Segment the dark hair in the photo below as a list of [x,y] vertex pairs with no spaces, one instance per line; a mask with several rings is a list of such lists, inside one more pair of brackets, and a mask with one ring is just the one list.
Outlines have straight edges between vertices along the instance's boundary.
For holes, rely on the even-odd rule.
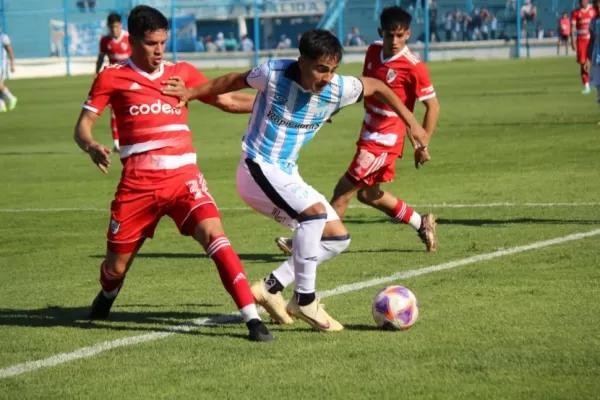
[[337,37],[327,30],[319,29],[313,29],[304,33],[300,39],[299,44],[299,53],[303,56],[313,60],[317,60],[323,56],[330,57],[334,57],[338,60],[342,60],[343,48]]
[[121,23],[122,21],[121,15],[117,13],[113,12],[109,14],[107,18],[107,25],[110,26],[115,23]]
[[403,8],[394,6],[395,7],[391,7],[385,8],[382,12],[380,16],[380,25],[381,29],[387,31],[391,31],[399,28],[404,30],[409,29],[412,20],[412,16],[406,11]]
[[131,36],[136,39],[141,40],[144,38],[145,34],[161,30],[169,30],[169,24],[167,18],[157,9],[145,5],[141,5],[133,8],[130,13],[128,19],[128,31]]

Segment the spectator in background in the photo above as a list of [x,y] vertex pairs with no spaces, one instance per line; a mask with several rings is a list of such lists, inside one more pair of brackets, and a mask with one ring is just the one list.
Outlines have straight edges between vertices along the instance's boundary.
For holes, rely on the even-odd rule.
[[216,44],[213,41],[213,39],[211,35],[207,35],[205,41],[205,46],[206,52],[211,53],[213,53],[218,52],[218,48]]
[[447,43],[448,42],[453,40],[453,27],[454,19],[451,12],[448,12],[444,20],[444,29]]
[[225,49],[225,40],[223,32],[218,32],[216,40],[214,42],[217,48],[218,53],[219,52],[223,52]]
[[544,37],[544,30],[543,26],[541,22],[540,21],[537,25],[536,30],[536,38],[539,39],[543,39]]
[[291,48],[291,40],[284,34],[283,33],[280,37],[280,40],[278,44],[277,45],[277,49],[282,50]]
[[238,42],[233,32],[229,32],[227,39],[224,40],[224,47],[225,51],[229,52],[233,52],[238,50],[238,46],[239,46]]
[[490,36],[491,40],[496,40],[497,36],[498,24],[498,20],[495,14],[490,14],[490,23],[489,21],[490,29]]
[[459,40],[463,39],[461,34],[463,30],[463,14],[457,9],[455,13],[454,20],[454,29],[453,40]]
[[537,8],[533,5],[531,0],[524,0],[524,4],[521,8],[520,12],[521,14],[523,30],[525,31],[526,37],[529,36],[529,31],[528,27],[533,26],[533,22],[536,20],[537,14]]
[[204,38],[200,36],[200,37],[197,38],[196,45],[196,52],[205,52],[206,50],[206,48],[204,42]]
[[354,26],[351,31],[347,36],[345,44],[347,46],[353,46],[353,47],[366,45],[365,44],[360,36],[360,32],[358,27]]
[[252,52],[254,49],[254,44],[252,40],[246,35],[242,36],[241,49],[244,52]]
[[12,111],[17,106],[17,99],[10,91],[4,83],[5,78],[7,77],[9,72],[14,74],[15,70],[15,54],[9,36],[5,34],[0,29],[0,112]]
[[558,33],[559,33],[557,45],[557,55],[561,54],[560,53],[560,49],[561,43],[564,44],[565,50],[565,55],[568,55],[570,31],[571,27],[571,23],[567,13],[563,12],[558,24]]
[[435,1],[430,2],[429,17],[429,24],[430,41],[440,42],[438,31],[437,10],[437,5]]

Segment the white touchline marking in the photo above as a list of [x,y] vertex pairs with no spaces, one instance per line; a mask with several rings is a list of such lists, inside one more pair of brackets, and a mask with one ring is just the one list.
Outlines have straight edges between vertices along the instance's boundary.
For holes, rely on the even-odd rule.
[[[189,324],[172,327],[167,331],[160,331],[109,341],[103,342],[68,353],[57,354],[48,358],[16,365],[0,370],[0,378],[10,377],[37,370],[46,367],[54,366],[75,360],[90,357],[105,351],[120,347],[152,341],[164,338],[180,332],[187,332],[202,327],[228,322],[239,321],[240,317],[237,313],[228,315],[223,315],[208,319],[206,318],[194,320]],[[463,259],[418,269],[398,272],[389,276],[340,286],[336,288],[318,293],[321,298],[353,292],[358,290],[391,282],[401,279],[405,279],[424,275],[435,272],[452,269],[457,267],[537,249],[600,235],[600,228],[593,231],[578,233],[525,245],[474,256]]]
[[[463,204],[446,203],[416,204],[410,206],[414,208],[488,208],[511,207],[538,207],[542,208],[563,207],[589,207],[600,206],[600,202],[592,202],[570,203],[566,202],[548,203],[532,203],[526,202],[522,203],[516,202],[495,202],[493,203],[485,203]],[[50,213],[57,212],[109,212],[109,209],[101,208],[86,208],[68,207],[66,208],[0,208],[0,213],[25,213],[46,212]],[[252,211],[247,207],[219,207],[219,211]],[[372,207],[360,204],[351,204],[348,208],[359,209],[367,209]]]

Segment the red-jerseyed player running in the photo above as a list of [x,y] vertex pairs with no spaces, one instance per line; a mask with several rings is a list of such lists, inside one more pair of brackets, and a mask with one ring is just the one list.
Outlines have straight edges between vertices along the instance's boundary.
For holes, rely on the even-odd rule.
[[[121,136],[121,159],[123,166],[122,176],[111,206],[111,218],[108,230],[107,254],[100,271],[101,290],[92,305],[90,318],[106,318],[123,284],[127,272],[145,239],[153,237],[155,228],[162,216],[167,215],[173,219],[182,234],[192,236],[199,242],[216,265],[223,284],[237,305],[249,329],[249,339],[255,341],[270,341],[274,339],[260,319],[241,262],[224,233],[217,208],[206,186],[206,182],[196,164],[196,156],[187,122],[187,108],[176,108],[177,100],[161,94],[165,81],[171,76],[180,76],[189,86],[197,86],[207,81],[205,77],[188,63],[170,64],[162,60],[167,39],[168,21],[159,11],[147,6],[138,6],[131,11],[128,21],[133,55],[127,61],[107,67],[97,76],[75,128],[75,139],[80,148],[89,153],[94,163],[106,174],[110,163],[109,150],[92,139],[92,127],[108,103],[112,104]],[[245,94],[231,94],[201,100],[229,112],[250,112],[255,97]]]
[[[596,12],[593,7],[589,5],[588,0],[579,0],[580,8],[573,10],[571,14],[571,30],[570,34],[571,38],[571,46],[576,52],[577,62],[580,66],[580,72],[582,81],[584,85],[583,94],[590,94],[590,81],[589,74],[585,67],[590,36],[589,27],[592,20],[596,15]],[[577,37],[575,38],[575,33]]]
[[[122,21],[120,15],[116,13],[111,13],[107,18],[107,23],[110,33],[102,37],[99,44],[99,52],[96,64],[96,75],[101,70],[105,57],[108,55],[109,65],[111,65],[128,59],[131,53],[131,47],[129,43],[129,35],[127,31],[123,29]],[[113,141],[113,150],[119,151],[119,140],[117,124],[114,112],[111,112],[111,126]]]
[[[344,217],[351,199],[356,195],[359,201],[384,212],[399,222],[411,225],[417,232],[429,251],[436,251],[435,218],[430,214],[421,216],[403,201],[390,193],[381,189],[379,184],[393,181],[395,174],[395,159],[402,157],[405,131],[407,132],[415,151],[415,162],[417,167],[430,159],[427,148],[419,148],[411,136],[402,120],[385,104],[373,96],[364,99],[365,115],[355,156],[345,175],[341,177],[335,189],[331,204],[340,218]],[[429,137],[433,134],[439,115],[439,105],[426,65],[417,58],[405,45],[411,33],[410,26],[412,16],[400,7],[385,8],[380,17],[381,27],[378,31],[384,42],[375,42],[368,48],[363,69],[363,76],[375,78],[387,83],[404,103],[409,110],[413,111],[416,100],[422,101],[426,108],[423,126]],[[292,243],[290,238],[279,237],[275,239],[279,248],[286,253],[291,253]]]

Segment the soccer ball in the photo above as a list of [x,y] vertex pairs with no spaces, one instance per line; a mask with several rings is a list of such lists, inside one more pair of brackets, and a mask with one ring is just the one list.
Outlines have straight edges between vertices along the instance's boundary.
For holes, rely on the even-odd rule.
[[419,315],[418,302],[414,294],[407,288],[400,286],[390,286],[378,292],[373,301],[372,306],[372,312],[375,323],[380,327],[387,330],[405,330],[411,327],[416,321]]

